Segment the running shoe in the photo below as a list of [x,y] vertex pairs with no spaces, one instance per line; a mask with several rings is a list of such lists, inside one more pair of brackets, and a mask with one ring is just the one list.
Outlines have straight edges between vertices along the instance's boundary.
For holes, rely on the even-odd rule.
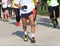
[[54,28],[56,28],[56,22],[54,20],[53,27]]
[[20,23],[18,22],[16,22],[16,26],[20,26]]
[[6,22],[6,20],[4,19],[1,21]]
[[56,25],[59,25],[58,21],[59,20],[55,19]]
[[28,41],[28,35],[24,35],[24,39],[23,37],[24,41]]
[[35,42],[35,37],[32,37],[31,42],[31,43],[35,43],[36,41]]
[[9,20],[5,19],[6,22],[9,22]]

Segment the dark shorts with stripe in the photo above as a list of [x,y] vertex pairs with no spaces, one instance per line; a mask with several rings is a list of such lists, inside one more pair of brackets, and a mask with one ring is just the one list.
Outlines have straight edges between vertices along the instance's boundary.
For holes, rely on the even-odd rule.
[[30,12],[25,14],[21,14],[21,17],[24,18],[28,18],[28,15],[29,17],[32,13],[33,15],[33,11]]

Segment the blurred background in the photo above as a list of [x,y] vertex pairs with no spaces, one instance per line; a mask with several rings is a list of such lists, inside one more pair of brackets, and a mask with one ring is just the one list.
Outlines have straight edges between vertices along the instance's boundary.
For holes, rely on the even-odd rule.
[[[49,12],[48,14],[48,7],[46,1],[48,0],[39,0],[39,5],[37,11],[39,12],[36,12],[40,15],[43,15],[48,16]],[[60,10],[60,4],[59,6],[59,12]],[[59,14],[60,16],[60,13]]]
[[[48,16],[49,12],[48,14],[48,7],[46,1],[48,0],[38,0],[39,2],[39,4],[37,10],[38,15],[43,15]],[[11,5],[13,0],[11,0],[10,4],[11,2]],[[60,12],[60,8],[59,6],[59,10]],[[59,13],[59,15],[60,15],[60,14]]]

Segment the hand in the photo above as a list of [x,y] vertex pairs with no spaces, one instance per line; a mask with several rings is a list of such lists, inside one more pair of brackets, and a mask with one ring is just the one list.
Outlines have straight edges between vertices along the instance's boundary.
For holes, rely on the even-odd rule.
[[22,9],[27,9],[27,6],[23,5],[25,6],[22,6]]
[[6,4],[4,3],[6,2],[2,3],[2,4]]

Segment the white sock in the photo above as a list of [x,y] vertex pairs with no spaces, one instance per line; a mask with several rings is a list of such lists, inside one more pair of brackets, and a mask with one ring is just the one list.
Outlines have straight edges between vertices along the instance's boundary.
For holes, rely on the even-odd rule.
[[27,31],[24,31],[24,34],[27,35]]
[[32,34],[32,37],[35,37],[35,34]]

